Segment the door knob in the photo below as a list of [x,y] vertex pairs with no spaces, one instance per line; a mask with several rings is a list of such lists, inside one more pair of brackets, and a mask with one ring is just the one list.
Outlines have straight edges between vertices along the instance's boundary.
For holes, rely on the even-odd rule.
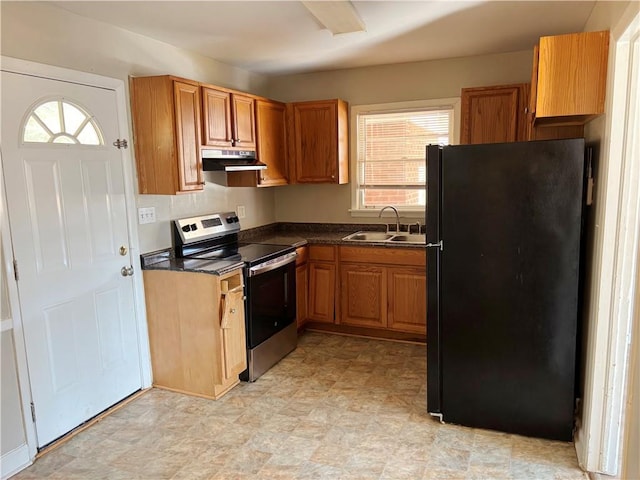
[[134,270],[132,266],[125,266],[121,268],[121,274],[123,277],[132,276],[134,272]]
[[127,247],[123,245],[119,247],[119,253],[122,257],[123,256],[127,255],[128,251]]

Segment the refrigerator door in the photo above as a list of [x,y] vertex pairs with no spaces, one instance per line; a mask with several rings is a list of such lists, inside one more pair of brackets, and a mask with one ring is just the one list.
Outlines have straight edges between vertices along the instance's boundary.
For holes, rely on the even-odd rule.
[[439,256],[439,340],[440,409],[446,422],[561,440],[571,440],[573,425],[580,259],[584,179],[584,139],[443,147],[440,169],[440,234],[444,247]]
[[441,377],[440,366],[441,362],[440,335],[440,255],[441,251],[439,247],[432,247],[440,242],[440,189],[441,181],[440,172],[442,147],[430,144],[427,148],[427,213],[425,221],[427,243],[433,246],[427,247],[427,378],[427,411],[433,415],[439,415],[441,411]]

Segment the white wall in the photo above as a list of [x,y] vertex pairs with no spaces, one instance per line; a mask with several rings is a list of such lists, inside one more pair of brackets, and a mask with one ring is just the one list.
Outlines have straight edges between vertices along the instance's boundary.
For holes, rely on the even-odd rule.
[[[319,99],[340,98],[349,102],[349,106],[455,97],[459,97],[461,88],[529,82],[531,77],[532,59],[532,50],[511,53],[369,67],[339,70],[335,71],[274,77],[269,80],[268,96],[283,101],[299,101]],[[380,223],[378,218],[351,217],[348,211],[351,205],[349,185],[297,185],[279,189],[276,192],[276,221],[309,222]],[[423,219],[419,217],[402,219],[409,222]]]
[[[124,80],[128,89],[128,76],[169,74],[258,94],[266,94],[266,78],[210,59],[140,35],[74,14],[43,2],[1,2],[1,50],[2,55],[94,73]],[[141,252],[146,252],[171,246],[170,219],[216,211],[234,210],[238,204],[246,206],[247,218],[242,221],[243,229],[275,222],[274,193],[272,189],[229,188],[208,182],[204,192],[174,196],[137,196],[138,206],[156,206],[157,224],[139,226]],[[214,180],[210,174],[205,176],[205,180]]]
[[[638,11],[639,2],[607,2],[599,1],[595,6],[585,26],[584,31],[612,30],[608,69],[606,110],[604,114],[586,125],[585,136],[587,143],[595,147],[596,157],[594,174],[596,183],[594,203],[589,214],[588,224],[590,228],[586,233],[586,247],[587,267],[585,273],[585,305],[583,333],[582,410],[579,420],[576,438],[576,448],[581,466],[590,471],[601,471],[604,459],[601,455],[606,449],[600,428],[604,411],[605,393],[604,377],[607,367],[605,356],[608,360],[608,336],[611,329],[612,316],[608,309],[610,295],[613,282],[602,280],[610,278],[614,267],[615,251],[611,236],[615,231],[615,224],[618,213],[611,205],[617,204],[621,186],[620,169],[620,160],[609,158],[610,138],[607,131],[607,124],[611,122],[612,108],[612,90],[614,82],[614,61],[615,44],[623,25],[629,18],[630,10]],[[621,434],[626,430],[622,427]]]

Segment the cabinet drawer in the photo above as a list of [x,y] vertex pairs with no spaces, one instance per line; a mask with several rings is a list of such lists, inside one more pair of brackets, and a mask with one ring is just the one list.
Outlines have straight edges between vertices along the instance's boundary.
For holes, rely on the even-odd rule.
[[328,261],[332,262],[336,259],[335,251],[335,247],[331,245],[311,245],[309,248],[309,260],[322,261]]
[[296,248],[296,255],[297,253],[296,261],[296,265],[302,265],[308,262],[309,252],[307,245],[302,247],[300,247]]
[[426,266],[426,251],[421,248],[412,248],[362,247],[340,246],[340,261],[345,262],[370,263],[377,264],[403,265],[420,266]]

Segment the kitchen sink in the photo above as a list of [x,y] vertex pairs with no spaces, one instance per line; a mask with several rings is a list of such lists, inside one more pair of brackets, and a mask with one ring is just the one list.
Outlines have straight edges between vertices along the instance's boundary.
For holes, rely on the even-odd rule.
[[364,231],[358,231],[343,238],[344,241],[366,242],[397,243],[420,244],[426,244],[426,234],[415,234],[401,233],[397,234],[380,232]]
[[390,242],[407,243],[415,243],[426,244],[426,234],[398,234],[389,239]]
[[357,241],[376,242],[387,241],[393,237],[393,235],[388,233],[380,232],[359,231],[343,238],[343,240],[352,241]]

